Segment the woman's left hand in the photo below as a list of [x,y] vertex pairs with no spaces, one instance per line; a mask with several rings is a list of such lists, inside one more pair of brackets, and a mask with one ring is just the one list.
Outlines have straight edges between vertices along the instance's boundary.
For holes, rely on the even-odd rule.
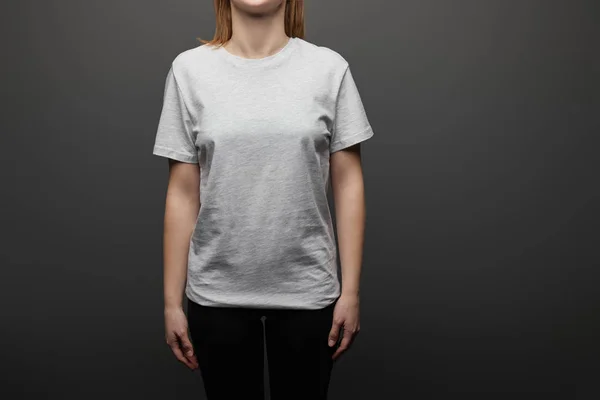
[[359,296],[342,294],[337,301],[334,309],[332,327],[329,334],[329,346],[332,347],[338,342],[341,332],[342,338],[341,343],[331,358],[335,360],[350,347],[360,330]]

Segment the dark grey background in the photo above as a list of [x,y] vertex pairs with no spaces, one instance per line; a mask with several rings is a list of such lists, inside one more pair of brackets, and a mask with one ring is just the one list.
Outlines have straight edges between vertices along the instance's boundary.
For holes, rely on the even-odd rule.
[[[307,40],[336,49],[350,62],[376,136],[363,146],[368,215],[363,273],[361,335],[333,372],[331,399],[445,399],[451,396],[479,399],[598,399],[598,270],[598,175],[600,7],[598,1],[467,1],[307,0]],[[177,362],[164,342],[162,299],[162,221],[168,162],[151,155],[168,65],[177,54],[198,44],[194,37],[212,38],[214,23],[212,1],[19,1],[2,2],[3,73],[2,130],[2,329],[2,388],[13,398],[204,398],[200,377]]]

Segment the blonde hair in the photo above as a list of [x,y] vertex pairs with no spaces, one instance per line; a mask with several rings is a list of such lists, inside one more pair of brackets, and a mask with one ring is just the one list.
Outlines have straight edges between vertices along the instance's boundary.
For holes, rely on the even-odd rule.
[[[216,17],[216,27],[214,36],[212,40],[205,40],[201,38],[196,38],[200,43],[216,46],[220,46],[229,41],[232,35],[231,0],[214,0],[214,5]],[[304,0],[285,0],[285,32],[288,37],[295,37],[304,38],[305,29],[304,22]]]

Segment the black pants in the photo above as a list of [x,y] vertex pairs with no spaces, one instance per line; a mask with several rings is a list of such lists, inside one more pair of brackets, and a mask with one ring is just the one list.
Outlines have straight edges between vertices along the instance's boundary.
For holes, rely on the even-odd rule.
[[265,340],[269,375],[269,387],[272,400],[326,400],[333,362],[331,358],[336,348],[327,345],[328,336],[332,323],[334,303],[322,309],[316,310],[266,309],[250,308],[214,307],[202,306],[188,299],[188,321],[191,338],[197,357],[208,400],[264,400],[264,346]]

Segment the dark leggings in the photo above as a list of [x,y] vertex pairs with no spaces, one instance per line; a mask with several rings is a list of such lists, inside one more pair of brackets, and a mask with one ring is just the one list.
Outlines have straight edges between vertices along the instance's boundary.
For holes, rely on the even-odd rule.
[[255,400],[264,400],[264,346],[266,341],[270,396],[272,400],[326,400],[333,362],[331,358],[336,348],[327,345],[329,331],[331,327],[335,302],[325,308],[313,310],[271,309],[221,307],[203,306],[188,299],[188,321],[191,339],[197,356],[205,390],[208,400],[234,399]]

